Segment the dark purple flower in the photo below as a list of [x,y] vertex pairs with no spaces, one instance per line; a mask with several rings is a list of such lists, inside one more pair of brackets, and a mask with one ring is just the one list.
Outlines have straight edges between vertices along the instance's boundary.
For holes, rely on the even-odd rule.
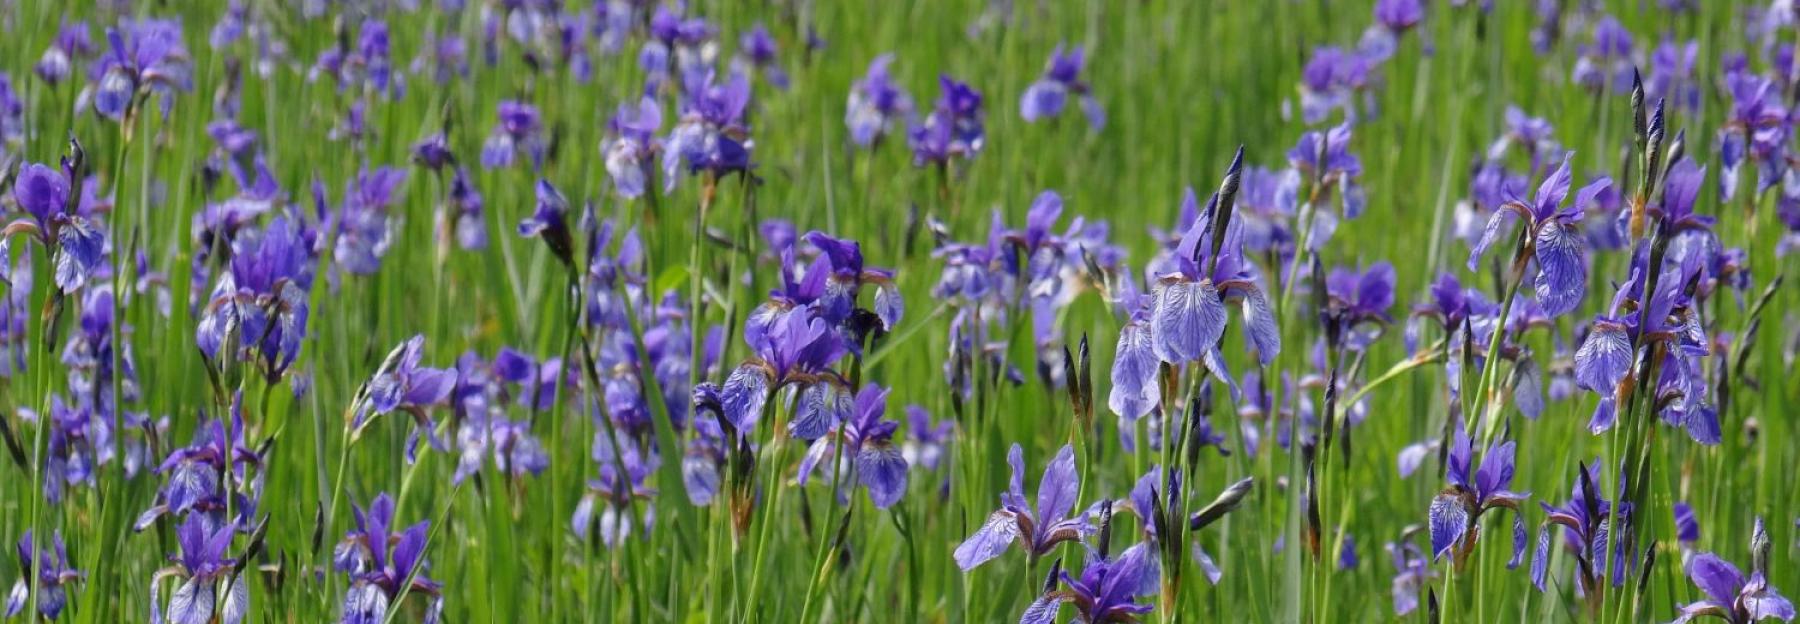
[[848,98],[845,120],[850,132],[851,140],[858,146],[871,147],[891,130],[903,124],[912,113],[912,102],[910,96],[890,77],[889,68],[895,58],[892,53],[879,55],[871,63],[864,77],[853,85]]
[[1733,624],[1746,624],[1766,619],[1792,621],[1796,616],[1796,610],[1792,602],[1782,596],[1769,583],[1764,571],[1755,569],[1748,578],[1734,565],[1712,553],[1701,553],[1688,560],[1685,566],[1688,577],[1706,595],[1702,600],[1681,606],[1679,615],[1671,624],[1684,623],[1703,616],[1717,617]]
[[1391,585],[1391,595],[1395,616],[1403,616],[1418,608],[1421,589],[1429,585],[1435,575],[1429,566],[1430,560],[1409,538],[1397,544],[1390,542],[1385,547],[1389,554],[1395,570]]
[[22,613],[30,600],[31,575],[37,574],[37,611],[44,619],[56,620],[67,605],[70,586],[81,581],[84,575],[73,568],[60,532],[55,534],[51,542],[39,543],[34,541],[32,532],[28,529],[19,541],[16,550],[23,578],[16,581],[6,599],[4,613],[9,619]]
[[[1600,487],[1599,461],[1579,467],[1571,495],[1571,500],[1559,507],[1539,502],[1547,516],[1539,529],[1530,573],[1533,582],[1540,592],[1545,590],[1546,577],[1552,525],[1560,526],[1577,562],[1577,586],[1588,596],[1598,596],[1609,564],[1610,549],[1614,586],[1622,583],[1627,565],[1625,543],[1613,544],[1613,529],[1625,523],[1631,512],[1629,503],[1609,501]],[[1625,490],[1621,482],[1619,491]]]
[[[1053,624],[1062,603],[1071,603],[1077,608],[1079,621],[1094,624],[1120,624],[1139,621],[1139,616],[1152,610],[1153,606],[1136,602],[1137,598],[1155,595],[1161,578],[1155,551],[1149,543],[1138,543],[1111,560],[1102,553],[1090,551],[1087,562],[1079,577],[1072,577],[1058,565],[1045,592],[1028,607],[1021,617],[1020,624]],[[1057,572],[1067,589],[1055,589]]]
[[1615,18],[1608,14],[1594,23],[1590,43],[1578,48],[1579,56],[1572,72],[1572,79],[1575,83],[1594,90],[1607,89],[1616,94],[1625,94],[1630,92],[1635,71],[1633,57],[1634,46],[1631,33]]
[[50,46],[46,49],[33,69],[41,79],[52,85],[58,84],[72,73],[75,61],[92,55],[96,50],[91,38],[88,24],[84,21],[65,21],[60,27]]
[[[207,624],[216,620],[227,624],[239,624],[249,610],[248,581],[235,574],[237,560],[226,556],[237,529],[236,523],[222,524],[208,520],[204,514],[190,514],[175,532],[182,554],[170,559],[178,565],[157,573],[151,584],[152,613],[160,613],[172,624]],[[158,603],[159,585],[163,579],[171,576],[179,578],[181,583],[170,596],[166,614]],[[219,595],[221,580],[225,586],[224,595]]]
[[[1366,195],[1359,182],[1362,171],[1360,159],[1350,151],[1350,143],[1353,137],[1353,126],[1347,121],[1325,132],[1313,131],[1304,133],[1287,155],[1290,165],[1301,172],[1303,176],[1328,190],[1335,190],[1339,195],[1343,217],[1353,219],[1359,217],[1366,205]],[[1329,197],[1321,190],[1320,197]],[[1320,239],[1316,244],[1323,245],[1325,241]]]
[[[309,296],[315,263],[312,248],[297,225],[285,215],[274,218],[264,229],[241,232],[231,243],[233,252],[227,269],[215,285],[194,337],[203,354],[211,360],[253,360],[260,363],[266,376],[277,379],[297,357],[307,330]],[[235,352],[220,354],[221,348],[237,347]]]
[[748,79],[741,74],[733,74],[722,84],[715,83],[713,74],[709,71],[704,74],[690,77],[683,104],[681,118],[665,141],[662,156],[665,191],[673,190],[681,164],[686,164],[690,172],[708,172],[716,176],[749,170],[753,144],[743,118],[751,96]]
[[968,159],[980,152],[984,143],[984,129],[982,95],[968,84],[959,82],[946,75],[939,78],[941,94],[932,111],[922,123],[914,123],[908,132],[908,142],[914,153],[914,165],[921,166],[931,163],[945,164],[953,157]]
[[1080,78],[1086,63],[1085,49],[1080,45],[1067,50],[1063,44],[1059,44],[1052,53],[1042,77],[1030,85],[1021,97],[1020,110],[1022,117],[1028,122],[1060,116],[1070,95],[1080,98],[1083,111],[1092,129],[1098,130],[1104,127],[1106,119],[1104,109],[1099,101],[1092,93],[1089,84]]
[[365,509],[353,505],[356,525],[334,549],[333,558],[337,569],[351,575],[351,585],[344,600],[340,622],[344,624],[380,624],[387,621],[389,609],[403,590],[431,598],[424,620],[427,624],[434,624],[440,620],[443,603],[441,585],[425,576],[426,563],[424,553],[429,537],[429,520],[421,521],[400,531],[394,531],[394,501],[383,492]]
[[1521,200],[1513,200],[1501,205],[1487,223],[1482,237],[1471,250],[1468,267],[1473,272],[1488,248],[1500,238],[1503,229],[1516,217],[1526,220],[1528,234],[1525,238],[1525,251],[1533,255],[1539,266],[1535,281],[1536,292],[1546,314],[1555,317],[1571,311],[1580,303],[1586,289],[1585,241],[1576,230],[1584,217],[1584,211],[1599,193],[1610,185],[1610,179],[1602,178],[1580,189],[1567,207],[1560,205],[1569,194],[1571,174],[1569,157],[1565,157],[1561,165],[1543,181],[1529,204]]
[[1522,561],[1526,546],[1525,524],[1518,506],[1531,494],[1509,491],[1514,474],[1515,442],[1508,441],[1489,449],[1477,463],[1473,449],[1473,440],[1459,428],[1449,453],[1447,472],[1449,486],[1433,499],[1429,512],[1429,525],[1433,560],[1454,549],[1453,557],[1459,566],[1472,551],[1478,538],[1480,516],[1489,511],[1503,508],[1513,512],[1513,556],[1507,565],[1511,569]]
[[645,191],[652,171],[651,164],[661,145],[654,135],[661,127],[661,109],[654,99],[645,97],[634,106],[621,104],[617,113],[609,122],[609,138],[601,146],[607,170],[619,195],[627,199],[639,197]]
[[1377,0],[1374,9],[1374,16],[1377,22],[1383,26],[1395,31],[1405,31],[1417,25],[1424,18],[1424,8],[1421,0]]
[[190,59],[183,43],[182,27],[179,21],[156,19],[123,20],[118,28],[108,28],[106,36],[110,49],[96,60],[90,71],[95,84],[85,89],[78,100],[83,103],[91,101],[95,111],[107,119],[120,120],[141,94],[160,96],[165,112],[172,101],[175,90],[190,90],[192,86]]
[[1093,529],[1083,514],[1070,515],[1076,509],[1080,478],[1076,468],[1073,447],[1065,445],[1047,466],[1038,487],[1038,500],[1034,509],[1024,496],[1024,465],[1022,448],[1015,443],[1007,453],[1011,474],[1009,489],[1001,495],[1002,507],[988,517],[983,526],[957,547],[953,556],[961,569],[967,571],[1000,555],[1016,540],[1033,560],[1049,552],[1059,543],[1076,540]]
[[89,220],[80,204],[85,200],[72,189],[69,164],[66,160],[62,171],[40,164],[29,164],[21,168],[13,188],[15,203],[26,212],[29,219],[17,219],[6,226],[6,234],[21,231],[28,232],[54,254],[54,280],[59,290],[69,293],[79,289],[100,265],[106,244],[105,235],[98,226]]
[[1644,79],[1645,96],[1649,100],[1666,100],[1673,108],[1697,111],[1701,101],[1701,88],[1695,77],[1699,52],[1699,42],[1691,39],[1684,43],[1680,43],[1666,36],[1653,51],[1650,58],[1649,73]]
[[532,214],[519,222],[516,229],[520,236],[542,238],[556,258],[566,266],[573,266],[574,240],[567,221],[568,201],[547,179],[539,179],[535,187],[536,203]]
[[542,169],[546,146],[538,110],[531,103],[513,100],[499,102],[497,113],[497,121],[484,142],[481,152],[481,163],[486,169],[511,167],[519,153],[523,153],[530,159],[533,170]]
[[1346,122],[1357,117],[1355,110],[1357,95],[1364,92],[1370,81],[1370,75],[1385,53],[1391,53],[1392,44],[1376,40],[1367,44],[1369,51],[1347,50],[1333,46],[1324,46],[1315,49],[1302,71],[1302,78],[1300,86],[1302,119],[1309,124],[1322,123],[1335,109],[1344,109]]
[[366,168],[346,183],[344,196],[337,220],[337,233],[333,257],[337,264],[354,275],[371,275],[380,268],[381,260],[393,242],[390,230],[393,219],[389,211],[399,200],[399,190],[406,180],[406,170],[390,167],[378,167],[371,170]]
[[1754,160],[1758,170],[1757,192],[1762,193],[1779,181],[1786,170],[1786,144],[1790,133],[1788,108],[1784,107],[1781,87],[1765,77],[1746,71],[1734,71],[1725,73],[1724,82],[1732,101],[1732,106],[1718,137],[1721,166],[1721,202],[1731,201],[1737,189],[1739,168],[1745,160]]
[[421,366],[424,337],[416,334],[391,352],[377,374],[367,383],[367,404],[357,411],[355,425],[359,428],[365,425],[373,415],[383,415],[397,410],[409,413],[415,421],[415,428],[408,437],[406,455],[409,462],[415,459],[418,445],[422,438],[438,450],[447,451],[449,447],[436,435],[434,422],[427,412],[430,408],[445,404],[457,383],[457,372],[452,369],[440,369]]
[[738,51],[740,56],[734,60],[734,70],[741,64],[746,68],[761,71],[770,84],[778,89],[785,90],[789,85],[789,78],[778,62],[779,47],[776,41],[762,24],[756,24],[740,37]]
[[1396,274],[1393,264],[1383,261],[1374,264],[1362,271],[1343,267],[1335,268],[1327,275],[1325,285],[1329,309],[1319,311],[1327,322],[1337,324],[1350,349],[1359,350],[1366,348],[1392,320],[1389,310],[1393,306]]
[[907,416],[907,439],[901,447],[902,457],[910,467],[923,470],[934,471],[938,469],[947,454],[947,446],[955,432],[955,423],[947,418],[933,426],[930,415],[924,408],[917,405],[908,405],[905,409]]
[[[803,486],[820,463],[831,464],[834,457],[842,457],[853,471],[857,482],[868,489],[872,501],[878,509],[886,509],[898,501],[906,493],[908,464],[900,449],[891,442],[899,423],[883,419],[888,391],[871,382],[855,395],[852,415],[828,434],[813,441],[799,467],[797,480]],[[834,469],[834,473],[845,468],[841,466]],[[841,482],[847,486],[850,480],[846,479]]]

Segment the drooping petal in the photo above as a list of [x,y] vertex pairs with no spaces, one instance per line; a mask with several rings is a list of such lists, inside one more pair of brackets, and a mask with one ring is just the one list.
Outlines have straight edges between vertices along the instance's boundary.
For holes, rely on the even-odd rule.
[[1535,279],[1535,287],[1539,302],[1548,316],[1555,317],[1573,310],[1579,305],[1586,290],[1586,269],[1583,257],[1584,249],[1583,238],[1571,227],[1553,219],[1541,225],[1536,234],[1535,256],[1540,269]]
[[1112,386],[1108,398],[1108,407],[1116,414],[1127,421],[1134,421],[1147,413],[1156,406],[1160,397],[1155,382],[1159,361],[1152,345],[1151,330],[1140,323],[1131,323],[1121,329],[1115,352],[1115,358],[1111,373]]
[[1599,401],[1592,416],[1588,427],[1591,433],[1598,434],[1609,430],[1616,421],[1616,403],[1614,397],[1606,396]]
[[1226,312],[1215,288],[1208,282],[1178,281],[1164,284],[1156,291],[1151,320],[1153,343],[1157,356],[1165,362],[1177,364],[1199,360],[1210,349],[1214,348],[1223,332],[1226,319]]
[[230,586],[221,609],[221,624],[240,624],[248,613],[250,605],[249,580],[240,575],[229,579]]
[[1062,604],[1067,598],[1063,592],[1051,592],[1043,595],[1032,602],[1023,613],[1019,621],[1020,624],[1055,624],[1057,614]]
[[210,582],[196,578],[188,578],[173,594],[167,607],[167,620],[173,624],[208,624],[212,617],[214,605],[214,588]]
[[1429,508],[1429,527],[1434,561],[1446,553],[1460,541],[1468,525],[1469,513],[1457,495],[1445,493],[1435,496]]
[[1005,510],[999,510],[994,512],[978,530],[958,546],[954,552],[953,557],[962,571],[968,571],[1002,554],[1010,544],[1019,538],[1019,524],[1014,514]]
[[877,508],[886,509],[899,501],[906,491],[908,479],[907,465],[898,448],[883,440],[866,443],[858,454],[856,468],[861,483],[868,488],[871,499]]
[[1243,298],[1242,311],[1245,330],[1249,341],[1255,348],[1259,363],[1265,367],[1271,365],[1279,353],[1281,346],[1281,339],[1278,325],[1267,298],[1261,290],[1252,287],[1247,289]]
[[1527,548],[1528,533],[1521,513],[1516,510],[1510,514],[1513,518],[1512,536],[1513,540],[1512,546],[1513,553],[1507,564],[1508,570],[1515,569],[1523,562],[1525,552]]
[[1549,523],[1545,523],[1540,526],[1537,534],[1536,545],[1530,570],[1530,578],[1535,587],[1541,592],[1545,591],[1545,585],[1549,554],[1549,550],[1551,535]]
[[726,419],[736,428],[740,436],[747,435],[760,419],[769,394],[769,388],[772,382],[766,369],[752,364],[745,364],[734,370],[721,390],[721,405]]
[[1623,325],[1607,321],[1597,321],[1576,354],[1574,372],[1578,385],[1600,394],[1603,398],[1612,396],[1621,380],[1629,373],[1632,360],[1632,348],[1630,339]]
[[820,381],[808,385],[801,393],[794,419],[789,424],[789,434],[796,439],[809,441],[822,437],[832,428],[845,421],[854,408],[852,395],[837,384],[827,381]]

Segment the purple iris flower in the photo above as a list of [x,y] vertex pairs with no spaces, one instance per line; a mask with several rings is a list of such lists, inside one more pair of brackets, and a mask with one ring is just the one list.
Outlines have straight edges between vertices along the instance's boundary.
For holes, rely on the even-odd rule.
[[[1497,163],[1504,160],[1508,152],[1514,147],[1523,148],[1530,157],[1530,171],[1539,171],[1541,167],[1563,155],[1564,151],[1554,137],[1554,127],[1546,118],[1530,116],[1518,107],[1509,105],[1504,114],[1506,132],[1488,148],[1487,158],[1490,162],[1477,172],[1477,178],[1473,183],[1476,188],[1475,195],[1486,208],[1498,207],[1524,192],[1526,180],[1504,177],[1505,172]],[[1485,173],[1490,176],[1486,179],[1480,177]]]
[[53,535],[52,541],[41,544],[34,541],[32,532],[28,529],[18,542],[16,550],[23,578],[16,581],[6,599],[4,613],[9,619],[23,612],[30,600],[31,574],[37,574],[37,611],[44,619],[56,620],[67,605],[70,586],[81,581],[84,575],[73,568],[63,538],[59,532]]
[[354,275],[371,275],[379,269],[381,260],[393,242],[390,230],[393,219],[389,211],[399,200],[400,188],[406,180],[406,170],[390,167],[379,167],[372,170],[366,168],[347,182],[340,212],[337,221],[337,234],[334,251],[335,262]]
[[609,137],[601,147],[607,170],[620,197],[631,199],[643,195],[653,171],[651,164],[661,146],[655,135],[661,125],[661,108],[653,98],[645,97],[634,106],[621,104],[617,113],[609,122]]
[[1600,461],[1579,467],[1570,500],[1558,508],[1540,501],[1547,518],[1539,529],[1530,573],[1533,582],[1540,592],[1545,591],[1552,525],[1561,526],[1567,543],[1574,554],[1578,565],[1577,588],[1585,595],[1598,599],[1608,567],[1610,550],[1614,586],[1623,583],[1626,567],[1625,544],[1613,544],[1614,529],[1626,523],[1631,514],[1630,503],[1607,500],[1600,486]]
[[900,320],[905,306],[891,270],[871,267],[865,268],[859,244],[855,241],[834,238],[819,231],[811,231],[803,236],[804,240],[819,250],[825,264],[815,263],[808,273],[824,268],[830,270],[825,279],[824,290],[818,300],[820,315],[830,323],[841,326],[856,307],[857,296],[862,285],[871,284],[877,287],[872,310],[880,320],[885,331],[894,331]]
[[489,458],[498,472],[516,477],[539,474],[548,467],[548,455],[538,438],[531,433],[528,422],[511,420],[505,417],[505,399],[502,381],[493,373],[491,365],[471,351],[458,359],[457,382],[450,399],[458,417],[458,430],[456,441],[459,457],[457,467],[452,477],[454,483],[460,483],[470,475],[480,470],[485,460]]
[[367,384],[368,404],[357,412],[355,427],[363,427],[373,415],[384,415],[397,410],[409,413],[415,421],[415,427],[408,437],[406,448],[406,456],[409,463],[415,460],[418,445],[422,438],[429,441],[433,448],[447,452],[448,446],[435,434],[435,423],[428,413],[429,408],[444,404],[449,398],[457,383],[457,372],[453,369],[440,369],[421,366],[424,337],[416,334],[391,352],[379,371]]
[[1755,569],[1747,579],[1742,571],[1734,565],[1712,553],[1702,553],[1690,559],[1685,566],[1688,577],[1705,595],[1705,599],[1682,606],[1679,615],[1671,624],[1684,623],[1703,616],[1717,617],[1733,624],[1747,624],[1766,619],[1792,621],[1796,616],[1796,610],[1792,602],[1778,593],[1770,584],[1764,571]]
[[864,77],[853,85],[848,98],[845,120],[852,141],[857,145],[866,148],[874,145],[893,129],[902,126],[914,112],[911,97],[890,77],[889,68],[895,58],[892,53],[879,55],[871,63]]
[[[1174,270],[1159,275],[1151,292],[1150,343],[1158,360],[1175,365],[1198,360],[1237,392],[1217,347],[1227,322],[1225,303],[1241,302],[1247,341],[1263,364],[1271,363],[1281,347],[1271,305],[1255,281],[1254,266],[1242,257],[1242,226],[1230,223],[1215,254],[1212,246],[1217,195],[1183,236],[1171,258]],[[1191,189],[1183,197],[1184,207],[1196,204]]]
[[952,158],[970,159],[980,152],[984,143],[983,99],[981,93],[966,83],[959,82],[944,74],[939,78],[941,94],[932,111],[922,123],[914,123],[908,132],[908,143],[914,154],[914,165],[945,164]]
[[1589,43],[1578,48],[1579,55],[1572,72],[1572,82],[1594,90],[1606,89],[1615,94],[1625,94],[1630,92],[1634,78],[1634,43],[1631,33],[1615,18],[1608,15],[1595,22]]
[[[1349,150],[1353,135],[1353,126],[1347,121],[1325,132],[1311,131],[1303,134],[1296,144],[1287,154],[1290,165],[1301,172],[1305,177],[1328,190],[1319,192],[1321,197],[1329,197],[1325,193],[1335,189],[1340,197],[1340,206],[1345,218],[1354,219],[1360,216],[1366,205],[1366,195],[1360,184],[1362,166],[1359,158]],[[1335,216],[1321,211],[1315,218],[1330,218]],[[1329,239],[1328,234],[1324,240],[1319,240],[1314,244],[1321,246]]]
[[1397,544],[1390,542],[1385,546],[1396,572],[1391,583],[1391,595],[1395,616],[1404,616],[1418,608],[1421,588],[1427,587],[1436,575],[1430,567],[1430,559],[1408,538]]
[[433,171],[440,171],[443,167],[456,164],[456,158],[448,143],[445,133],[439,132],[431,135],[414,144],[411,149],[412,161]]
[[[263,229],[242,231],[231,243],[233,253],[227,269],[216,283],[196,332],[196,342],[208,360],[257,360],[268,378],[279,378],[297,357],[305,335],[309,311],[308,296],[313,281],[314,251],[298,225],[286,216],[277,216]],[[230,346],[236,346],[236,353],[219,353]]]
[[829,368],[848,351],[839,333],[809,307],[795,307],[772,313],[766,325],[754,330],[747,324],[745,338],[756,356],[733,371],[720,392],[723,415],[740,439],[747,437],[759,420],[767,401],[776,391],[789,384],[800,384],[803,388],[795,419],[789,423],[791,436],[809,441],[825,434],[833,424],[846,418],[854,405],[842,379]]
[[1333,269],[1326,278],[1325,286],[1327,294],[1328,308],[1319,312],[1327,322],[1339,325],[1337,332],[1345,337],[1347,348],[1360,351],[1367,348],[1380,335],[1381,329],[1393,321],[1389,311],[1393,304],[1396,273],[1393,264],[1383,261],[1371,265],[1361,272],[1354,269],[1341,267]]
[[673,190],[680,166],[685,163],[690,172],[708,172],[715,176],[749,170],[753,146],[744,117],[750,98],[749,80],[741,74],[733,74],[722,84],[714,83],[715,76],[709,71],[703,75],[692,77],[685,93],[681,118],[665,140],[662,158],[665,192]]
[[[1183,480],[1180,472],[1166,474],[1160,465],[1155,465],[1135,482],[1127,501],[1132,512],[1138,517],[1149,544],[1156,544],[1158,539],[1156,511],[1159,507],[1166,509],[1155,500],[1159,497],[1171,500],[1180,493]],[[1191,556],[1200,567],[1209,583],[1216,586],[1223,576],[1223,572],[1199,542],[1194,541],[1190,550]],[[1220,447],[1221,454],[1229,454]]]
[[947,446],[955,433],[955,422],[947,419],[932,425],[930,413],[919,405],[908,405],[905,409],[907,416],[907,439],[901,447],[902,459],[910,466],[916,469],[931,471],[937,471],[947,455]]
[[1078,540],[1093,529],[1083,514],[1070,515],[1076,509],[1080,478],[1076,467],[1073,447],[1065,444],[1047,466],[1038,487],[1038,498],[1035,510],[1025,498],[1023,479],[1024,465],[1022,448],[1016,442],[1008,452],[1008,461],[1011,471],[1009,489],[1001,495],[1002,507],[988,517],[983,526],[957,547],[953,556],[961,569],[967,571],[1000,555],[1015,541],[1035,560],[1063,542]]
[[[226,556],[237,530],[236,523],[222,524],[208,520],[204,514],[190,514],[175,532],[182,554],[172,559],[177,565],[158,572],[151,582],[151,612],[162,614],[170,624],[207,624],[216,620],[227,624],[239,624],[249,610],[249,582],[237,574],[237,560]],[[181,583],[171,595],[165,613],[158,600],[160,582],[169,577],[179,578]],[[219,594],[221,579],[226,586],[223,597]]]
[[343,624],[380,624],[387,621],[388,610],[403,590],[431,598],[424,620],[428,624],[440,622],[443,605],[440,584],[425,576],[426,561],[424,555],[429,535],[429,520],[421,521],[400,531],[394,531],[395,502],[383,492],[366,509],[353,505],[356,525],[334,549],[333,556],[335,568],[351,575],[351,585],[346,595],[339,621]]
[[[1077,578],[1056,567],[1043,595],[1036,599],[1021,616],[1020,624],[1053,624],[1060,607],[1066,602],[1077,607],[1079,621],[1095,624],[1119,624],[1138,621],[1140,615],[1150,612],[1153,605],[1136,602],[1138,598],[1155,595],[1161,579],[1153,548],[1147,543],[1139,543],[1110,559],[1103,554],[1090,551],[1084,568]],[[1055,589],[1059,577],[1066,589]]]
[[11,260],[10,240],[0,238],[0,279],[11,285],[5,298],[0,301],[0,378],[10,379],[26,369],[27,341],[29,337],[28,319],[32,318],[31,297],[34,275],[30,253],[19,254],[16,260]]
[[174,91],[192,89],[191,62],[183,43],[182,27],[180,21],[156,19],[123,20],[118,28],[108,28],[106,35],[110,50],[96,59],[90,70],[95,85],[84,90],[77,100],[84,103],[91,101],[95,112],[108,119],[121,120],[141,94],[160,96],[164,112],[172,104]]
[[1308,124],[1322,123],[1335,109],[1345,109],[1345,122],[1356,118],[1356,99],[1359,94],[1365,94],[1374,68],[1381,60],[1382,46],[1379,42],[1371,43],[1371,51],[1377,54],[1373,57],[1359,50],[1346,50],[1333,46],[1323,46],[1315,49],[1303,69],[1300,87],[1302,119]]
[[1028,122],[1060,116],[1070,95],[1080,98],[1082,110],[1093,130],[1098,130],[1104,127],[1106,120],[1105,111],[1098,99],[1092,93],[1090,85],[1081,78],[1086,62],[1085,49],[1081,46],[1066,48],[1064,44],[1059,44],[1052,53],[1042,76],[1028,87],[1021,97],[1020,114]]
[[521,152],[530,158],[533,171],[541,169],[546,148],[539,112],[536,107],[527,102],[507,100],[499,103],[496,123],[483,143],[480,160],[484,168],[492,169],[510,167]]
[[741,36],[739,42],[739,57],[735,59],[733,67],[737,69],[740,65],[760,72],[771,85],[780,90],[786,90],[790,82],[789,77],[778,62],[779,46],[763,24],[757,24]]
[[24,140],[26,127],[24,120],[24,104],[14,86],[9,75],[0,71],[0,139],[10,144],[16,144]]
[[1472,271],[1478,269],[1480,259],[1514,217],[1526,219],[1528,235],[1524,239],[1523,253],[1533,254],[1539,269],[1535,278],[1537,298],[1549,316],[1561,316],[1578,306],[1586,288],[1585,242],[1576,229],[1584,217],[1584,211],[1599,193],[1610,185],[1610,179],[1602,178],[1577,191],[1574,200],[1566,207],[1561,206],[1569,191],[1571,177],[1569,157],[1565,157],[1561,165],[1545,179],[1529,203],[1516,199],[1501,205],[1487,223],[1482,237],[1471,250],[1468,267]]
[[1399,37],[1419,24],[1425,15],[1422,0],[1378,0],[1373,10],[1374,23],[1365,30],[1356,48],[1361,56],[1372,62],[1379,63],[1391,58],[1398,46]]
[[1649,72],[1644,81],[1646,99],[1668,101],[1674,108],[1695,111],[1699,110],[1701,99],[1701,88],[1695,77],[1699,52],[1699,42],[1691,39],[1683,43],[1665,37],[1653,51],[1650,58]]
[[1721,202],[1730,202],[1737,191],[1739,170],[1745,159],[1754,160],[1758,170],[1757,192],[1761,193],[1774,185],[1786,170],[1786,145],[1790,130],[1788,122],[1789,113],[1783,102],[1781,87],[1771,80],[1747,71],[1726,72],[1724,82],[1733,104],[1718,137],[1721,166]]
[[1472,551],[1479,537],[1479,522],[1482,514],[1497,509],[1506,509],[1513,512],[1513,557],[1508,563],[1508,569],[1516,567],[1523,559],[1526,546],[1526,529],[1519,506],[1530,494],[1509,491],[1514,475],[1514,456],[1516,444],[1510,440],[1487,450],[1477,464],[1470,436],[1459,428],[1449,453],[1447,476],[1450,485],[1433,499],[1429,511],[1429,523],[1433,560],[1450,551],[1459,568]]
[[573,267],[574,240],[567,221],[568,201],[547,179],[540,178],[535,186],[536,201],[533,213],[519,222],[516,229],[520,236],[542,238],[555,257],[566,267]]
[[1376,21],[1383,26],[1397,32],[1411,29],[1422,21],[1424,16],[1424,8],[1421,0],[1377,0],[1373,12]]
[[46,49],[34,67],[36,74],[47,83],[53,85],[59,84],[71,74],[76,60],[91,56],[96,50],[86,21],[65,21],[60,27],[50,46]]
[[437,227],[441,236],[453,231],[458,247],[469,252],[485,249],[487,244],[487,226],[483,215],[485,206],[483,196],[475,186],[466,168],[457,165],[452,176],[449,191],[445,199],[446,211],[439,214],[450,221],[450,225]]
[[1292,222],[1297,211],[1301,180],[1299,171],[1292,168],[1276,170],[1253,166],[1245,169],[1233,219],[1242,223],[1244,230],[1243,239],[1246,252],[1253,255],[1274,253],[1276,259],[1284,264],[1291,258],[1297,244]]
[[820,463],[830,464],[840,452],[854,470],[856,481],[867,489],[877,509],[886,509],[899,501],[906,491],[908,480],[908,464],[900,449],[892,443],[892,437],[898,426],[897,422],[883,419],[886,399],[890,391],[870,382],[855,395],[853,415],[828,434],[812,442],[799,468],[797,480],[803,486]]
[[1609,429],[1617,419],[1616,406],[1629,396],[1621,382],[1632,372],[1637,350],[1656,344],[1667,344],[1654,390],[1663,420],[1684,427],[1693,440],[1706,444],[1718,444],[1720,437],[1717,412],[1706,401],[1708,386],[1697,360],[1710,353],[1708,342],[1699,324],[1696,305],[1685,285],[1699,278],[1701,260],[1694,256],[1666,264],[1648,303],[1638,301],[1646,287],[1648,250],[1642,249],[1633,258],[1631,278],[1619,288],[1607,313],[1595,317],[1575,357],[1574,372],[1578,385],[1601,396],[1589,427],[1595,434]]
[[61,171],[35,162],[24,166],[19,172],[13,188],[15,203],[26,212],[25,218],[15,219],[5,227],[5,233],[28,232],[49,250],[53,251],[54,280],[59,290],[69,293],[79,289],[100,265],[106,244],[105,235],[98,225],[90,220],[79,207],[81,198],[71,187],[71,163],[66,158]]
[[[142,531],[164,515],[186,516],[196,511],[216,519],[222,517],[229,496],[234,496],[241,509],[253,502],[238,492],[226,492],[221,481],[229,469],[232,484],[244,484],[248,469],[262,466],[262,456],[246,444],[241,394],[235,398],[229,420],[207,420],[197,429],[190,445],[172,450],[155,471],[166,475],[166,484],[157,492],[156,503],[138,516],[133,526],[133,531]],[[240,522],[248,522],[248,515],[240,513]]]
[[[587,491],[572,514],[572,527],[577,536],[586,540],[597,525],[601,543],[610,548],[620,547],[632,533],[634,524],[638,522],[633,506],[636,501],[653,499],[657,491],[646,483],[647,479],[657,469],[656,456],[647,456],[635,443],[621,440],[622,457],[615,455],[610,444],[595,444],[593,456],[599,467],[599,478],[588,482]],[[650,531],[654,518],[654,510],[647,506],[641,519],[644,531]],[[621,475],[621,465],[625,472]]]

